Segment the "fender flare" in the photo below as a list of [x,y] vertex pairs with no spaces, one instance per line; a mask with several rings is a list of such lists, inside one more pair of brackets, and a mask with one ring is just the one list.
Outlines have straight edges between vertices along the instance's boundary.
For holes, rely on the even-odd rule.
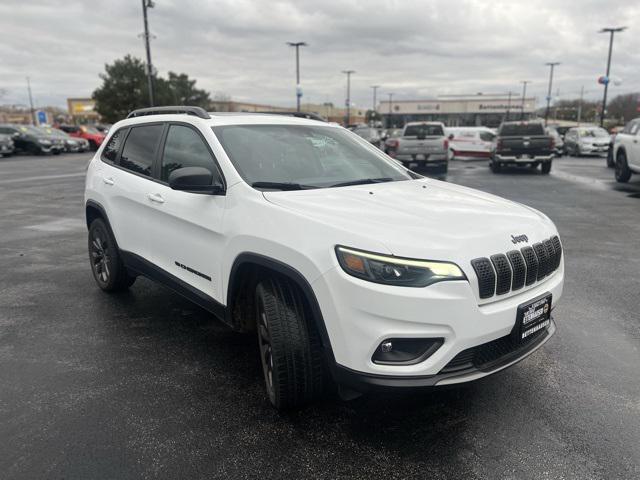
[[99,203],[93,200],[87,200],[85,206],[85,217],[87,228],[88,230],[90,226],[89,217],[87,213],[89,208],[93,208],[99,211],[101,219],[105,222],[110,234],[114,240],[116,244],[116,248],[120,249],[118,245],[117,239],[110,224],[108,216],[103,206]]
[[[311,310],[313,320],[319,334],[324,351],[331,365],[335,364],[335,359],[321,309],[318,302],[312,287],[305,277],[296,269],[278,260],[260,254],[249,252],[243,252],[236,257],[230,270],[227,293],[227,306],[230,307],[241,281],[238,275],[238,271],[241,266],[247,264],[253,264],[276,272],[286,277],[297,285],[301,290]],[[227,309],[227,315],[231,315],[231,307]],[[231,318],[229,318],[227,323],[231,324]]]

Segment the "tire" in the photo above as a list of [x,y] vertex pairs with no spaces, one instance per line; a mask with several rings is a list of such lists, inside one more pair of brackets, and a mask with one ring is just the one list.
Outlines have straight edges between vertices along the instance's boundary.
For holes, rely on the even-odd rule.
[[494,161],[490,161],[490,168],[493,173],[500,173],[502,168],[500,164]]
[[620,183],[624,183],[628,182],[631,176],[631,170],[629,169],[625,150],[619,150],[616,157],[615,168],[615,177],[616,181]]
[[323,388],[323,354],[319,336],[316,331],[311,316],[300,289],[290,281],[282,277],[273,277],[261,281],[256,288],[256,327],[261,360],[267,392],[271,403],[280,410],[296,408],[309,403],[321,395]]
[[129,288],[135,281],[136,277],[129,275],[123,263],[115,241],[109,229],[102,219],[95,219],[91,224],[89,229],[88,240],[89,259],[93,275],[98,287],[107,292],[112,292],[123,291]]
[[551,170],[552,165],[552,161],[547,161],[549,162],[544,162],[541,164],[541,168],[542,174],[549,174]]

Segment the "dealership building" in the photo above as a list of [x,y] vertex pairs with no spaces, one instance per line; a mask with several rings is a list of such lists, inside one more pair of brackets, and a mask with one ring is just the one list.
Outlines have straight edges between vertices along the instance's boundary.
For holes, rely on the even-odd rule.
[[457,95],[439,96],[434,99],[422,100],[404,100],[380,101],[377,111],[383,116],[383,125],[398,127],[404,126],[407,122],[420,121],[441,121],[447,126],[480,126],[497,127],[500,123],[508,118],[514,120],[522,118],[526,119],[535,115],[536,103],[536,97],[528,97],[523,100],[521,96],[500,94],[478,94],[474,95]]

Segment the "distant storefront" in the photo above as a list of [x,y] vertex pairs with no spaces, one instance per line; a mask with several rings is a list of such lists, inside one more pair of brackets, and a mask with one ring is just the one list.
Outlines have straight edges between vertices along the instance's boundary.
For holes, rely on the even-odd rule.
[[518,96],[480,94],[469,96],[443,96],[430,100],[397,100],[380,102],[378,110],[382,115],[384,125],[401,127],[408,122],[417,121],[440,121],[449,126],[483,126],[496,127],[507,118],[512,119],[529,118],[534,114],[536,102],[535,97],[527,98],[522,103],[522,98]]

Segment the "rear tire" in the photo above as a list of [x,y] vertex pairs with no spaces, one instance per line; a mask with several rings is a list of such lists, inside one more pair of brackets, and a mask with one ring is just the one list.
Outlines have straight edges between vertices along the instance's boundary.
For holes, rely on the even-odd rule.
[[631,170],[629,169],[625,150],[619,150],[616,157],[615,170],[615,177],[616,181],[620,183],[624,183],[628,182],[631,176]]
[[136,277],[128,274],[120,255],[115,241],[109,229],[103,220],[98,218],[92,222],[89,229],[88,240],[89,259],[93,275],[97,284],[103,291],[110,292],[124,291],[130,287],[135,281]]
[[547,162],[543,162],[541,165],[541,168],[542,174],[549,174],[551,170],[552,164],[551,160]]
[[271,402],[275,407],[281,410],[299,407],[308,403],[319,397],[323,389],[323,359],[322,348],[319,336],[312,321],[311,314],[300,289],[288,279],[280,277],[271,277],[260,282],[256,289],[256,322],[261,360],[268,395]]

